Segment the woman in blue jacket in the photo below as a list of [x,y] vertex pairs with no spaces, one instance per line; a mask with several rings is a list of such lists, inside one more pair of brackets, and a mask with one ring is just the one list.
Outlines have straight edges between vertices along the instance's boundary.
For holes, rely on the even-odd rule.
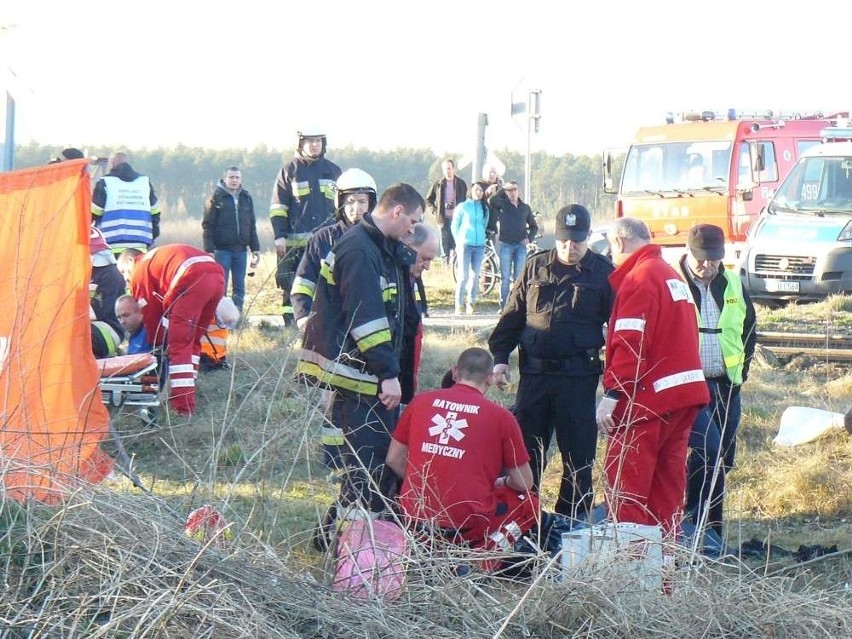
[[456,207],[454,211],[451,230],[456,245],[457,261],[457,282],[455,294],[455,313],[460,315],[466,292],[466,314],[473,314],[478,295],[480,272],[485,252],[486,234],[489,213],[484,198],[484,192],[480,183],[474,183],[469,189],[467,199]]

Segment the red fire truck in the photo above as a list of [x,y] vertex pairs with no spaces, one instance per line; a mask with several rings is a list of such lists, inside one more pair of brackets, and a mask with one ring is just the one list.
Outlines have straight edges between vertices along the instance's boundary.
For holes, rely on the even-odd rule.
[[645,221],[651,230],[653,242],[682,254],[690,227],[702,223],[714,224],[725,230],[728,245],[727,264],[735,264],[744,246],[748,230],[782,179],[806,149],[820,143],[820,132],[830,124],[829,119],[838,115],[760,112],[742,113],[730,109],[721,115],[713,111],[682,113],[678,119],[669,113],[664,125],[640,128],[627,153],[619,184],[615,184],[613,173],[613,152],[604,152],[604,191],[618,195],[616,216],[636,217]]

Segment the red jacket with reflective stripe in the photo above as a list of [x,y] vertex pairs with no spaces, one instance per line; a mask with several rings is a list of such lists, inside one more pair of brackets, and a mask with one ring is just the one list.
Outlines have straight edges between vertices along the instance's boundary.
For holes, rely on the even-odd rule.
[[619,395],[618,413],[619,419],[629,411],[628,422],[691,406],[704,406],[710,401],[700,359],[695,306],[688,286],[662,258],[660,246],[646,245],[637,250],[608,277],[616,296],[608,328],[603,386],[606,391],[616,391]]
[[163,331],[160,327],[161,318],[166,315],[175,298],[185,287],[179,286],[184,277],[187,282],[195,280],[200,274],[217,270],[221,273],[222,269],[213,258],[203,251],[191,246],[182,244],[170,244],[153,249],[140,258],[133,271],[130,282],[131,293],[142,306],[143,321],[148,335],[154,344],[161,344]]

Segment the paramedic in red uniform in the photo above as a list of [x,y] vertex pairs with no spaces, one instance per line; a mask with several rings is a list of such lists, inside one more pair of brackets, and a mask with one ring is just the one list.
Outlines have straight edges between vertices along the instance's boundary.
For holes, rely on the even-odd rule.
[[407,407],[393,433],[386,463],[403,479],[399,497],[400,505],[413,523],[433,523],[459,540],[467,541],[472,548],[511,550],[515,542],[535,525],[539,509],[539,498],[532,492],[533,476],[520,428],[511,412],[486,398],[483,393],[491,383],[493,360],[488,351],[476,347],[466,349],[453,367],[454,385],[449,388],[418,394]]
[[605,466],[609,487],[609,508],[616,521],[661,526],[665,535],[675,533],[685,488],[687,447],[692,424],[700,408],[708,404],[709,397],[700,359],[695,305],[688,286],[662,258],[660,246],[650,245],[650,231],[643,221],[633,218],[616,219],[609,237],[613,261],[617,267],[609,279],[616,296],[606,339],[606,364],[603,378],[604,396],[596,409],[596,421],[600,430],[609,435]]
[[167,344],[170,405],[181,415],[190,415],[196,408],[195,387],[201,350],[200,341],[208,327],[214,319],[217,306],[224,293],[224,271],[210,255],[189,245],[170,244],[151,250],[145,254],[136,249],[127,249],[120,256],[118,262],[119,269],[128,281],[131,293],[141,306],[144,324],[148,337],[155,346]]

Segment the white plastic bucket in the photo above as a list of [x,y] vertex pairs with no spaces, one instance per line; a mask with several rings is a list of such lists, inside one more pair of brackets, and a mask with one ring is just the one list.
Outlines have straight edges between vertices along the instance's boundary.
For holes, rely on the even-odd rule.
[[662,570],[663,562],[661,527],[629,523],[608,524],[562,533],[562,575],[564,580],[605,579],[609,582],[616,581],[616,587],[660,591],[662,587]]

